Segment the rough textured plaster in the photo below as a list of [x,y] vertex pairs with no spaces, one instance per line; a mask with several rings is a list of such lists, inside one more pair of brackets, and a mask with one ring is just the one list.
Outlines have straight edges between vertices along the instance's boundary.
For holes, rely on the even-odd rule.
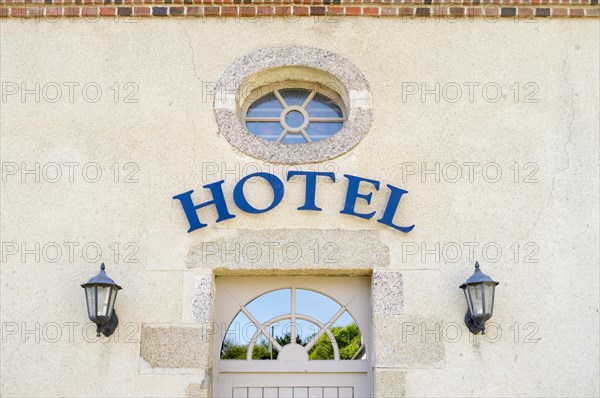
[[440,332],[441,328],[440,322],[438,321],[415,315],[400,316],[384,315],[375,315],[373,319],[374,340],[376,367],[405,368],[436,367],[444,366],[444,345],[442,336]]

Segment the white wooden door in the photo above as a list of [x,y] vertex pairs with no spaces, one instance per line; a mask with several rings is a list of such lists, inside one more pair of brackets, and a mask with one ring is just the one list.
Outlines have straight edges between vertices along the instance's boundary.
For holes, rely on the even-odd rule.
[[365,277],[217,277],[216,300],[216,327],[213,356],[215,360],[213,395],[220,398],[243,397],[277,397],[354,398],[372,396],[371,369],[370,361],[371,343],[370,280]]

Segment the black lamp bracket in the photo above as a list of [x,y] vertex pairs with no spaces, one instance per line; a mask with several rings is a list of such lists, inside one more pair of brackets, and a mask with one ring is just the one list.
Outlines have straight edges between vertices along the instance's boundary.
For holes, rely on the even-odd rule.
[[101,332],[104,336],[108,337],[112,335],[118,326],[119,321],[115,310],[114,309],[110,321],[103,325],[97,325],[97,337],[99,337]]
[[485,327],[483,322],[480,322],[473,319],[469,310],[466,314],[465,317],[465,323],[468,328],[470,332],[476,335],[480,333],[480,331],[482,335],[485,334]]

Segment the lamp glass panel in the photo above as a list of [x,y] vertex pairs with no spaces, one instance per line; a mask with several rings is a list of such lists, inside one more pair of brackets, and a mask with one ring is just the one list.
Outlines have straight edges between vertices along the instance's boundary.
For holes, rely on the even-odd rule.
[[107,316],[109,316],[112,314],[118,290],[117,289],[113,287],[112,289],[111,287],[112,292],[108,308],[108,311]]
[[86,287],[85,290],[87,303],[88,315],[91,318],[96,316],[95,304],[96,302],[96,286],[92,286],[90,287]]
[[111,288],[107,286],[98,286],[98,301],[97,316],[101,316],[104,317],[108,316],[108,312]]
[[473,313],[473,311],[470,298],[469,297],[469,293],[467,289],[463,289],[465,296],[468,307],[471,314]]
[[485,313],[491,315],[493,310],[493,302],[495,289],[495,285],[493,284],[485,284],[483,285],[483,289],[485,296]]
[[483,301],[483,289],[481,284],[477,284],[473,285],[466,286],[469,291],[469,294],[471,302],[471,312],[472,316],[479,316],[484,314]]

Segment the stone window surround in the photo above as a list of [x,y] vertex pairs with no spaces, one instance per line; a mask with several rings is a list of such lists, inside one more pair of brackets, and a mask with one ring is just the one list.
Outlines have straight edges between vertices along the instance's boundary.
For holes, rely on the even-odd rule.
[[[235,148],[248,155],[268,162],[290,164],[299,164],[325,161],[339,156],[349,151],[362,140],[370,128],[372,116],[371,105],[371,95],[368,83],[358,68],[347,59],[331,51],[305,46],[277,46],[262,49],[244,56],[237,60],[224,71],[217,82],[214,109],[219,131]],[[306,144],[288,145],[267,141],[247,131],[241,119],[242,107],[249,94],[259,87],[286,80],[291,80],[317,83],[333,90],[343,99],[348,115],[344,127],[335,135],[325,140]]]

